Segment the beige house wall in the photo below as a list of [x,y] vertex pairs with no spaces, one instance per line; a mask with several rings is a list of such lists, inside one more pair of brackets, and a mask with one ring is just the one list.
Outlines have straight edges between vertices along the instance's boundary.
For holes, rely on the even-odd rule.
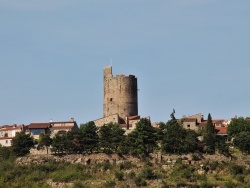
[[8,147],[12,145],[12,138],[1,138],[0,141],[1,146],[6,147]]
[[199,127],[196,123],[196,122],[191,121],[193,122],[189,121],[191,122],[186,121],[184,122],[183,123],[183,128],[188,129],[194,130],[197,131],[199,130]]
[[115,115],[112,115],[102,118],[95,120],[94,121],[95,125],[98,127],[100,127],[104,125],[105,124],[107,124],[111,122],[115,123],[119,123],[119,118],[118,114],[113,114]]

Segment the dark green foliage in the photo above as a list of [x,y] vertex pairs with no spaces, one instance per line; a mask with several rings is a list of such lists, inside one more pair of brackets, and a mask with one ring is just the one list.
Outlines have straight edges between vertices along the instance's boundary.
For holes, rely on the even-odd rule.
[[243,152],[249,154],[250,152],[250,132],[241,132],[237,134],[236,134],[233,142],[235,146],[241,150]]
[[13,156],[13,154],[12,147],[0,147],[0,162],[2,160],[6,160],[12,158]]
[[12,149],[13,153],[17,156],[24,156],[28,154],[29,154],[29,150],[34,146],[33,138],[28,134],[23,133],[25,132],[19,132],[21,133],[17,133],[16,137],[12,139]]
[[119,181],[125,180],[124,179],[124,173],[122,171],[119,171],[115,172],[115,178]]
[[228,126],[227,132],[229,136],[233,136],[232,137],[239,133],[244,132],[250,132],[250,122],[249,120],[242,117],[238,117],[240,118],[233,118],[229,125]]
[[206,124],[204,133],[203,138],[205,147],[204,148],[205,152],[210,154],[214,154],[215,153],[216,139],[216,131],[214,126],[212,120],[210,113],[209,112],[207,120],[207,124]]
[[200,187],[203,188],[213,188],[214,186],[214,185],[206,181],[202,182]]
[[51,145],[52,141],[52,140],[49,135],[45,134],[43,134],[43,133],[39,135],[39,140],[38,141],[39,147],[46,147],[47,153],[48,155],[48,147]]
[[179,154],[184,153],[193,152],[198,149],[198,143],[197,134],[196,132],[192,130],[188,130],[184,129],[176,119],[174,116],[174,113],[171,114],[172,119],[168,121],[164,127],[164,131],[163,138],[162,147],[163,151],[167,152],[168,153],[177,153]]
[[126,141],[126,145],[128,149],[129,153],[131,153],[132,155],[141,156],[139,157],[147,156],[157,148],[157,137],[155,128],[152,127],[150,120],[143,118],[136,124],[136,128],[127,136]]
[[78,181],[74,182],[74,183],[72,188],[85,188],[86,187],[81,181]]
[[119,152],[120,148],[121,148],[123,143],[125,139],[125,135],[124,134],[125,132],[118,124],[110,123],[101,127],[99,131],[100,135],[100,146],[106,154],[107,153]]
[[143,168],[140,174],[141,177],[148,180],[156,179],[157,177],[155,173],[154,173],[152,168],[150,167],[146,167],[144,168]]
[[229,145],[230,144],[226,143],[226,138],[225,138],[221,136],[217,136],[216,139],[216,148],[218,149],[219,153],[224,155],[224,156],[228,157],[232,156],[230,151],[229,149]]
[[97,132],[97,128],[94,122],[93,121],[89,122],[80,126],[80,133],[82,142],[81,147],[85,148],[83,150],[87,152],[87,153],[91,153],[95,150],[97,150],[99,142],[99,137]]
[[133,165],[131,161],[126,161],[120,164],[119,165],[119,169],[122,170],[128,170],[132,168],[133,167],[135,167],[134,163]]
[[235,175],[242,174],[243,174],[244,170],[244,167],[240,165],[235,164],[231,164],[229,169],[230,169],[231,174]]
[[134,181],[136,185],[136,186],[140,187],[145,186],[147,186],[147,183],[144,178],[143,178],[139,176],[137,176],[134,180]]
[[56,153],[57,154],[69,154],[73,147],[72,139],[71,141],[69,136],[66,136],[70,134],[71,133],[68,133],[64,135],[56,134],[55,136],[52,140],[52,151]]

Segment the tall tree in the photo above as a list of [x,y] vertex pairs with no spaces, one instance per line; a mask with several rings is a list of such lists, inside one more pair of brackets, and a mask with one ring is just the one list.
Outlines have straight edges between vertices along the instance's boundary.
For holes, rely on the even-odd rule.
[[86,152],[92,153],[93,151],[94,150],[98,148],[99,142],[98,130],[94,122],[92,121],[90,122],[89,122],[80,126],[81,143],[81,147],[83,147]]
[[34,145],[34,143],[33,138],[28,134],[23,133],[25,132],[19,132],[21,133],[17,133],[16,137],[12,139],[12,145],[13,151],[16,156],[23,156],[28,154],[30,150]]
[[216,132],[214,124],[213,124],[211,115],[209,112],[207,120],[207,124],[206,124],[204,133],[203,137],[204,145],[205,143],[205,148],[204,148],[207,153],[212,154],[215,152],[216,140],[216,134],[217,136]]
[[168,153],[179,153],[177,154],[192,152],[198,149],[198,143],[197,134],[192,130],[188,130],[184,129],[180,123],[175,117],[174,115],[175,111],[173,111],[170,116],[172,118],[162,127],[165,127],[163,138],[162,146],[162,150]]
[[250,136],[249,132],[243,132],[245,131],[241,132],[235,135],[234,141],[234,145],[238,148],[243,152],[247,154],[249,154],[250,152]]
[[112,123],[106,124],[100,128],[99,132],[100,136],[100,146],[103,150],[105,152],[109,152],[107,153],[113,152],[117,152],[120,146],[122,146],[122,145],[124,141],[125,137],[124,133],[126,132],[119,126],[119,124],[114,123],[110,122]]
[[127,136],[126,141],[127,146],[129,151],[131,154],[141,156],[141,157],[149,155],[149,153],[153,152],[154,149],[157,148],[157,138],[156,131],[154,127],[152,127],[150,120],[146,119],[147,118],[143,118],[136,124],[136,128]]
[[240,118],[233,118],[229,125],[228,126],[228,130],[227,128],[228,135],[233,137],[237,134],[244,131],[245,132],[250,132],[250,122],[249,120],[242,117],[238,117]]
[[48,155],[48,149],[52,142],[52,140],[48,134],[43,134],[42,132],[39,136],[39,140],[38,141],[39,147],[45,147],[47,152]]
[[52,145],[52,151],[53,151],[57,154],[65,154],[63,153],[68,154],[71,150],[72,152],[72,141],[68,135],[69,134],[65,134],[61,135],[57,133],[54,137],[53,136],[51,147]]

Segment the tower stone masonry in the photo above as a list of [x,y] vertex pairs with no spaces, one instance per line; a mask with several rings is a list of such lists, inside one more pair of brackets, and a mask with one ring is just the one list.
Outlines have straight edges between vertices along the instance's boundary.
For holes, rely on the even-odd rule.
[[112,73],[112,68],[113,67],[109,66],[104,68],[103,73],[104,78],[104,82],[103,87],[104,85],[103,106],[103,117],[106,117],[111,115],[118,114],[121,119],[120,120],[121,122],[125,122],[127,116],[137,116],[138,114],[138,99],[137,78],[133,75],[126,76],[124,75],[119,75],[113,76]]

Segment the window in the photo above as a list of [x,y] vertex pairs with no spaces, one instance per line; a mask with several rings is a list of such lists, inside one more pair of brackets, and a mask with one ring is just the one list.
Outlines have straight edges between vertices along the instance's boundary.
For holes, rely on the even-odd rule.
[[190,125],[188,123],[187,128],[190,128]]
[[110,98],[110,101],[113,101],[113,98]]
[[5,143],[8,144],[8,140],[6,140]]

